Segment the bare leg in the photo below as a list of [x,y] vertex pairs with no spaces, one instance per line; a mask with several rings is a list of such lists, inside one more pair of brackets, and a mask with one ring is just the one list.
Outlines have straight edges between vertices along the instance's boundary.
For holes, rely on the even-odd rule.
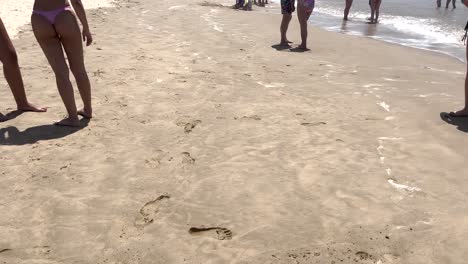
[[308,21],[310,17],[312,11],[308,11],[304,6],[300,5],[298,5],[298,7],[297,12],[301,30],[301,38],[302,42],[298,48],[301,49],[307,49],[308,26]]
[[68,113],[68,117],[57,123],[57,125],[74,126],[80,126],[74,97],[73,88],[69,78],[69,69],[66,63],[61,43],[56,31],[52,25],[43,17],[39,15],[33,14],[32,17],[32,25],[35,36],[38,41],[54,72],[56,77],[56,81],[59,92]]
[[292,17],[292,15],[290,14],[283,14],[283,16],[280,29],[281,35],[281,45],[289,45],[290,42],[288,41],[287,36],[286,36],[290,21],[291,21]]
[[374,22],[375,16],[375,0],[371,0],[371,5],[370,3],[371,11],[370,23],[372,23],[372,24],[376,22]]
[[[450,114],[451,116],[458,117],[468,117],[468,63],[467,65],[467,69],[465,81],[465,107],[461,110]],[[468,61],[468,45],[466,48],[466,55]]]
[[344,12],[344,20],[348,20],[348,16],[352,5],[353,4],[353,0],[346,0],[346,4]]
[[378,23],[380,10],[381,0],[374,0],[376,1],[376,5],[375,10],[376,14],[375,21],[373,22]]
[[90,81],[85,67],[81,32],[77,21],[74,15],[70,12],[64,12],[56,18],[55,28],[57,32],[61,37],[61,40],[68,59],[71,71],[75,77],[80,94],[84,105],[83,109],[79,110],[78,113],[86,118],[92,118],[91,89]]
[[441,6],[441,0],[437,0],[437,7],[440,8]]
[[452,0],[453,7],[455,10],[456,6],[456,0]]
[[17,109],[21,111],[46,112],[46,108],[37,107],[29,103],[26,95],[23,82],[21,73],[18,62],[18,58],[15,50],[4,25],[0,18],[0,60],[3,64],[3,69],[5,77],[9,85],[12,92],[17,105]]
[[450,4],[451,0],[447,0],[446,4],[446,8],[447,10]]

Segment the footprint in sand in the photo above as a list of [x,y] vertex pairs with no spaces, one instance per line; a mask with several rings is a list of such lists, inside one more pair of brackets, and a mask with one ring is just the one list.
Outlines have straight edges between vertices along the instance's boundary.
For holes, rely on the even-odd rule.
[[160,196],[154,200],[148,202],[140,209],[139,214],[140,214],[135,221],[135,226],[140,227],[144,227],[154,222],[155,219],[160,209],[161,203],[170,198],[170,196],[168,195],[162,195]]
[[194,164],[196,160],[193,158],[189,152],[184,152],[180,153],[182,154],[182,163],[187,164]]
[[195,121],[185,122],[181,122],[177,123],[177,125],[184,128],[184,132],[186,133],[190,133],[196,126],[202,122],[201,120],[193,120]]
[[300,124],[303,126],[310,127],[324,125],[328,124],[325,122],[314,122],[312,123],[308,122],[304,122]]
[[231,240],[233,236],[233,235],[232,231],[226,228],[218,227],[210,227],[204,228],[206,227],[202,227],[196,228],[198,227],[193,227],[189,229],[189,233],[193,236],[200,236],[211,237],[220,240]]

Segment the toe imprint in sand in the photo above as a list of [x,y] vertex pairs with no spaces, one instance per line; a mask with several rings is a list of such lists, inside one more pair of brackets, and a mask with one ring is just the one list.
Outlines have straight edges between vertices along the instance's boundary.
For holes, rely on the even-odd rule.
[[189,152],[183,152],[181,153],[183,157],[182,156],[183,160],[182,158],[182,163],[187,164],[194,164],[196,160],[193,158]]
[[220,240],[231,240],[233,236],[233,235],[232,231],[226,228],[218,227],[210,227],[206,228],[204,227],[196,228],[198,227],[193,227],[189,229],[189,233],[194,236],[207,236]]
[[165,200],[169,199],[171,197],[168,195],[161,195],[156,199],[146,203],[140,210],[139,212],[140,216],[136,219],[135,224],[135,226],[139,227],[143,227],[153,223],[160,209],[161,203]]
[[193,120],[195,121],[186,122],[188,123],[183,122],[179,122],[177,125],[181,127],[184,127],[184,132],[186,133],[190,133],[196,126],[202,122],[201,120]]
[[302,126],[306,126],[309,127],[316,126],[325,125],[328,123],[324,122],[316,122],[312,123],[306,122],[301,123]]

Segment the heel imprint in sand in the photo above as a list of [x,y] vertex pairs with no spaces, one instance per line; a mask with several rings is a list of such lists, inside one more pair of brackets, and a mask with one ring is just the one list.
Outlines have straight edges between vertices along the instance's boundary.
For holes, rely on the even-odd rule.
[[185,122],[180,122],[176,124],[179,126],[184,128],[184,132],[186,133],[190,133],[196,126],[202,122],[201,120],[193,120],[195,121]]
[[226,228],[218,227],[193,227],[189,229],[189,233],[193,236],[202,236],[211,237],[220,240],[231,240],[233,236],[233,235],[232,231]]
[[139,215],[135,221],[135,226],[140,227],[144,227],[154,222],[155,219],[160,210],[161,203],[170,198],[170,196],[168,195],[162,195],[160,196],[154,200],[148,202],[140,209],[139,214]]

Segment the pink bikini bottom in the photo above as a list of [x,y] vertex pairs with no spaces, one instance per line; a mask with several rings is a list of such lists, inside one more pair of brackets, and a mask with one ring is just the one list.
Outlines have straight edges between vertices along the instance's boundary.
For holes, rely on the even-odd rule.
[[72,8],[69,6],[65,6],[65,7],[58,9],[50,11],[42,11],[34,10],[33,13],[34,14],[40,15],[47,19],[50,23],[50,24],[54,25],[56,17],[63,12],[68,11],[72,11]]

